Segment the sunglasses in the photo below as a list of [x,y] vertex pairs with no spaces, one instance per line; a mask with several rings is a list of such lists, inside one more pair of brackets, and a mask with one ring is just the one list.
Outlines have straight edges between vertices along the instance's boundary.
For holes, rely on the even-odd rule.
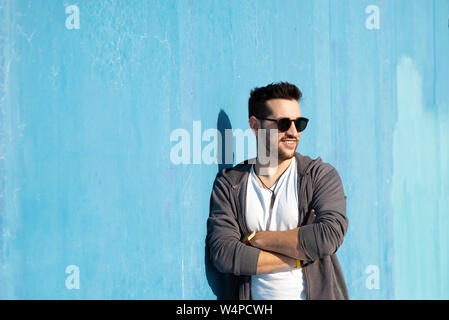
[[260,117],[256,117],[256,118],[266,120],[273,121],[277,122],[277,125],[279,132],[284,132],[286,131],[290,128],[292,120],[295,124],[296,130],[301,133],[307,126],[309,119],[303,117],[299,117],[293,120],[288,118],[272,119]]

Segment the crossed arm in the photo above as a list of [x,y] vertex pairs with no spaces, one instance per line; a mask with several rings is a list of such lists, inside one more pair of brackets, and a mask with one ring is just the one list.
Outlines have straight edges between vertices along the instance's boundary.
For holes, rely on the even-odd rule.
[[[288,268],[296,268],[296,259],[303,260],[308,260],[300,247],[298,234],[299,228],[289,230],[283,231],[261,231],[256,233],[254,237],[250,239],[247,243],[252,246],[261,249],[257,266],[257,274],[267,273]],[[314,210],[312,208],[312,214],[314,214]]]
[[346,201],[340,177],[334,168],[323,164],[315,175],[312,198],[308,207],[316,209],[316,221],[310,221],[298,228],[285,231],[264,231],[258,232],[248,245],[242,242],[239,224],[232,207],[231,187],[228,181],[222,178],[216,178],[211,196],[210,209],[210,214],[207,225],[207,242],[211,259],[219,272],[240,275],[252,275],[296,267],[296,259],[313,261],[335,253],[342,242],[347,229],[348,221],[346,214]]
[[[342,243],[347,229],[348,221],[346,214],[346,199],[341,180],[337,172],[333,167],[326,165],[320,173],[314,184],[313,196],[310,205],[312,209],[311,216],[312,220],[301,227],[285,231],[267,231],[257,232],[255,236],[250,240],[249,245],[260,249],[259,258],[257,262],[257,273],[262,273],[284,269],[293,266],[296,259],[305,260],[314,260],[319,259],[325,256],[334,254]],[[289,266],[284,265],[286,260]]]

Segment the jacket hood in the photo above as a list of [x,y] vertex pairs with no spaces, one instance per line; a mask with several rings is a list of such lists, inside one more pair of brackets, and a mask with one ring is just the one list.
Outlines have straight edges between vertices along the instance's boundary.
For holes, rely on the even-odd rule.
[[[255,157],[245,160],[234,166],[229,168],[224,168],[219,172],[217,173],[217,177],[222,176],[233,188],[237,188],[246,181],[250,171],[252,163],[255,163]],[[309,171],[315,166],[322,162],[321,158],[312,159],[308,156],[295,152],[296,162],[299,174],[302,175],[306,174]]]

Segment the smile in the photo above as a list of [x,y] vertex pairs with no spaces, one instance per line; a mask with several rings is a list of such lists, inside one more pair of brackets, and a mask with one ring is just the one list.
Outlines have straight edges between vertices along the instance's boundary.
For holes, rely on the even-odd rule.
[[282,140],[283,143],[288,146],[295,146],[296,144],[296,140]]

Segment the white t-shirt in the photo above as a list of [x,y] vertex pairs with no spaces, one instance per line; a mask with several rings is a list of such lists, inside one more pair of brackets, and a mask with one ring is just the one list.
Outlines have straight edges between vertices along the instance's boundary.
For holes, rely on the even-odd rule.
[[[298,227],[298,217],[297,170],[295,157],[293,157],[291,163],[278,180],[270,189],[274,190],[275,196],[274,206],[270,209],[272,193],[270,190],[264,188],[254,171],[254,165],[252,165],[247,185],[246,214],[246,222],[250,231],[281,231],[293,229]],[[265,274],[255,275],[251,275],[251,295],[254,300],[306,300],[304,275],[302,269],[292,268]]]

